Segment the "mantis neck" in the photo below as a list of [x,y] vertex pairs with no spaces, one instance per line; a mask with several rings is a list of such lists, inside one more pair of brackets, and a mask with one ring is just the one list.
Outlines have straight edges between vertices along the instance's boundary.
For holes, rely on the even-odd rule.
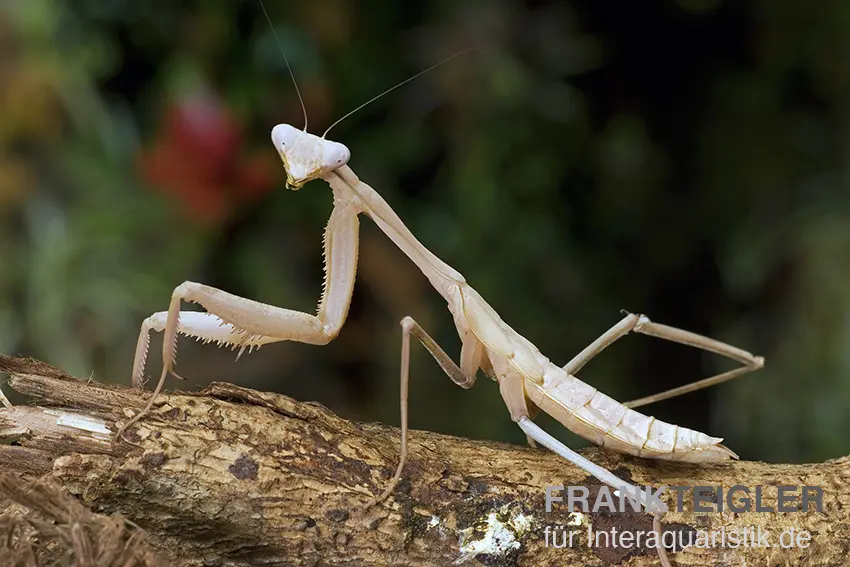
[[375,223],[417,266],[429,280],[434,288],[449,301],[451,290],[457,288],[458,284],[466,283],[464,277],[421,244],[384,199],[373,188],[359,180],[352,170],[346,165],[331,172],[325,179],[336,192],[342,190],[357,197],[356,206],[371,218]]

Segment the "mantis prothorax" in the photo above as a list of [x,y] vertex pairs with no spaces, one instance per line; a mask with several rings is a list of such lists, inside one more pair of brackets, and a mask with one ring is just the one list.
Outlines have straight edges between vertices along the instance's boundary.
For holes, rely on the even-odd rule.
[[[652,322],[643,315],[628,314],[562,367],[551,362],[532,343],[506,324],[486,301],[467,283],[464,277],[421,244],[377,191],[359,179],[347,164],[351,154],[346,146],[281,123],[272,129],[271,139],[284,164],[288,188],[296,190],[315,178],[329,183],[333,193],[333,209],[324,235],[325,283],[316,315],[255,302],[203,284],[187,281],[175,288],[168,311],[156,313],[142,323],[132,373],[134,385],[142,384],[149,345],[149,331],[164,332],[162,372],[157,387],[146,408],[122,426],[119,435],[148,411],[175,364],[178,333],[242,350],[288,340],[324,346],[337,336],[346,319],[354,285],[358,254],[359,214],[365,214],[413,261],[447,303],[462,344],[459,362],[455,363],[411,316],[401,320],[401,449],[397,470],[383,492],[369,503],[381,502],[391,494],[402,476],[408,445],[408,386],[411,335],[421,343],[456,384],[471,389],[480,369],[497,383],[510,415],[530,440],[540,443],[607,484],[639,496],[644,493],[566,447],[532,422],[530,408],[539,407],[572,431],[597,444],[624,453],[649,458],[696,462],[717,462],[737,458],[719,439],[638,413],[634,407],[725,381],[762,367],[765,360],[720,341]],[[742,367],[683,387],[623,405],[578,379],[575,374],[606,347],[632,331],[704,349],[736,360]],[[207,312],[180,311],[182,300],[200,304]],[[671,565],[662,544],[657,547],[664,566]],[[659,539],[661,510],[652,510]]]

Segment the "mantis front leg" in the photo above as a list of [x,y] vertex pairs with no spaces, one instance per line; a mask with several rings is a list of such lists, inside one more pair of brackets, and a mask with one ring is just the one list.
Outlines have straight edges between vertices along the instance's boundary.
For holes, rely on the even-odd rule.
[[[164,331],[163,350],[163,368],[158,384],[146,407],[118,430],[117,437],[149,411],[162,388],[167,375],[173,372],[176,356],[178,333],[192,336],[200,340],[243,349],[273,342],[289,340],[318,345],[325,345],[336,337],[346,318],[350,304],[356,272],[359,236],[359,211],[350,200],[335,198],[335,205],[325,232],[325,280],[322,295],[316,315],[273,306],[240,297],[206,285],[187,281],[174,290],[168,312],[156,313],[143,323],[137,346],[133,369],[133,384],[141,385],[149,344],[149,331]],[[206,309],[206,313],[179,311],[183,300],[197,303]]]

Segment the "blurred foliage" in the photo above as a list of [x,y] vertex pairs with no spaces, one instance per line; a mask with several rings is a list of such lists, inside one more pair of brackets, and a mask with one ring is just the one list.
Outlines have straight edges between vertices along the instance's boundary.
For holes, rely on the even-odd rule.
[[[556,361],[565,362],[629,310],[728,341],[767,358],[767,369],[738,381],[649,408],[656,416],[721,436],[746,459],[813,461],[848,453],[850,381],[850,4],[833,0],[803,7],[787,0],[628,2],[613,10],[601,3],[492,1],[399,3],[386,0],[266,1],[305,99],[311,132],[321,132],[351,108],[453,52],[477,45],[482,51],[453,61],[367,107],[333,129],[331,137],[351,147],[353,170],[382,193],[425,244],[461,271],[508,322]],[[300,106],[272,32],[256,3],[227,1],[5,0],[0,9],[0,351],[37,356],[79,374],[128,382],[137,331],[144,316],[166,308],[172,288],[188,278],[275,305],[311,311],[320,292],[321,233],[332,203],[326,185],[315,181],[296,194],[283,189],[284,173],[267,136],[274,123],[303,124]],[[321,401],[347,417],[397,423],[398,320],[410,313],[452,353],[460,347],[445,306],[414,267],[368,220],[364,220],[358,281],[351,313],[339,339],[322,348],[288,342],[269,346],[231,366],[234,354],[182,340],[178,368],[191,381],[228,380]],[[412,425],[467,436],[521,440],[494,387],[485,380],[468,393],[453,386],[424,352],[414,351]],[[583,370],[582,377],[622,401],[678,385],[723,369],[723,361],[651,339],[634,337],[619,342]],[[554,421],[542,419],[549,429],[566,438]]]

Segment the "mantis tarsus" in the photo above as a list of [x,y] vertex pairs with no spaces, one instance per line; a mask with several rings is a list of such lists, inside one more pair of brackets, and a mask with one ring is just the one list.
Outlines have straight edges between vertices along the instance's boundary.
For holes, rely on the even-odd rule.
[[[717,438],[641,415],[632,408],[727,380],[762,367],[765,360],[740,349],[687,331],[653,323],[646,316],[629,314],[562,367],[551,362],[532,343],[508,326],[456,269],[446,264],[419,242],[383,198],[374,189],[360,180],[347,164],[351,154],[346,146],[281,123],[273,128],[271,138],[285,166],[288,188],[296,190],[315,178],[329,183],[333,193],[333,209],[324,235],[325,283],[316,315],[263,304],[198,283],[186,281],[174,290],[168,311],[154,314],[142,323],[133,368],[133,384],[142,384],[151,331],[164,332],[162,373],[154,393],[145,409],[123,425],[118,435],[148,412],[176,361],[177,333],[243,350],[287,339],[321,346],[336,338],[347,316],[355,279],[358,252],[359,214],[366,214],[414,262],[446,302],[462,343],[459,363],[455,363],[412,317],[401,320],[401,448],[398,468],[383,492],[369,503],[380,502],[390,495],[401,478],[407,454],[410,336],[418,339],[457,386],[472,388],[480,369],[497,383],[511,417],[531,440],[540,443],[609,485],[641,495],[641,491],[577,454],[541,430],[531,421],[529,408],[539,407],[572,431],[599,445],[640,457],[697,462],[718,462],[738,457]],[[708,350],[740,362],[741,367],[695,383],[623,405],[576,378],[575,374],[590,360],[615,341],[633,331]],[[207,312],[180,311],[182,301],[198,302]],[[656,531],[661,534],[660,519],[665,510],[647,510],[654,513]],[[661,544],[657,550],[664,566],[670,563]]]

